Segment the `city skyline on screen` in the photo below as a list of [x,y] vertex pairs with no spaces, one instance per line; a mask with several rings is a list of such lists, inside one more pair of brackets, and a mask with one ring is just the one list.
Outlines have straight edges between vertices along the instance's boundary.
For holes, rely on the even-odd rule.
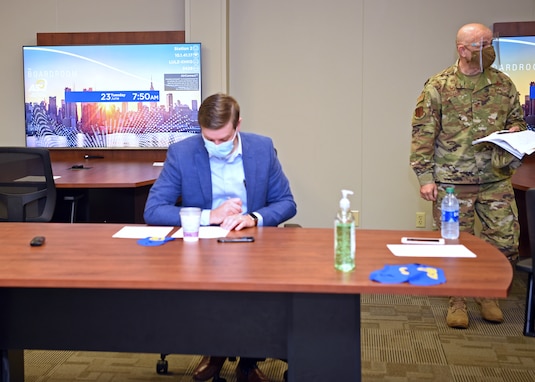
[[[192,133],[198,133],[197,111],[201,101],[201,48],[199,43],[174,44],[86,45],[78,46],[23,46],[25,108],[27,145],[33,146],[86,147],[155,147],[166,146]],[[117,140],[118,134],[122,134],[121,139]]]

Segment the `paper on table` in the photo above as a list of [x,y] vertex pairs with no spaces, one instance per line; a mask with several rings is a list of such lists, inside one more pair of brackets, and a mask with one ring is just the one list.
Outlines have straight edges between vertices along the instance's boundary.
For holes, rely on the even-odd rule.
[[[229,231],[217,226],[201,226],[199,232],[199,238],[204,239],[215,238],[226,237]],[[183,229],[181,228],[171,236],[177,238],[183,238]]]
[[448,245],[424,245],[392,244],[387,244],[388,249],[396,256],[403,257],[452,257],[475,258],[477,256],[463,245],[458,245],[454,244]]
[[27,176],[13,180],[16,182],[44,182],[46,181],[46,177],[44,176]]
[[[40,176],[31,175],[27,176],[13,180],[16,182],[46,182],[46,177],[44,176]],[[61,176],[53,176],[53,179],[57,179],[61,178]]]
[[112,237],[117,238],[122,238],[141,239],[149,237],[164,237],[175,227],[161,226],[124,226],[122,229],[115,233]]

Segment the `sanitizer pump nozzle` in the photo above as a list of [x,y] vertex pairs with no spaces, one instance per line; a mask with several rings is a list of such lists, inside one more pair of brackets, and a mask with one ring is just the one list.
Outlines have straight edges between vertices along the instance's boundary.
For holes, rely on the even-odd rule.
[[339,203],[340,209],[341,209],[347,212],[350,208],[350,202],[348,198],[346,197],[349,195],[353,195],[353,191],[349,190],[341,190],[343,196]]

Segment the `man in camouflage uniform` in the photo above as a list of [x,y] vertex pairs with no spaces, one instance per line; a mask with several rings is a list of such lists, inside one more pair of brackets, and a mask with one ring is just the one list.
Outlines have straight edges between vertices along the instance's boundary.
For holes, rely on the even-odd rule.
[[[517,260],[519,233],[518,213],[511,181],[511,176],[520,163],[515,157],[491,143],[472,144],[473,140],[479,139],[499,130],[520,131],[526,128],[517,90],[511,80],[503,73],[491,67],[495,57],[492,41],[492,31],[482,24],[467,24],[459,29],[456,41],[458,59],[456,63],[428,80],[418,100],[412,119],[412,141],[410,162],[420,184],[420,197],[433,203],[433,217],[436,228],[440,226],[440,206],[447,186],[453,185],[460,204],[460,230],[473,234],[476,213],[482,225],[480,236],[498,248],[513,262]],[[468,328],[468,317],[465,298],[451,296],[446,320],[449,327]],[[482,318],[492,322],[503,322],[503,315],[496,299],[475,299],[481,307]]]

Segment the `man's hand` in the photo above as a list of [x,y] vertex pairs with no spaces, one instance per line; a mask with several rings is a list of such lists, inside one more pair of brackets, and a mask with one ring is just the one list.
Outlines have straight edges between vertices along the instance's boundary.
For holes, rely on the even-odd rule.
[[427,184],[420,187],[420,195],[424,200],[431,201],[436,201],[436,200],[438,193],[438,188],[436,184],[434,183],[429,183],[431,184]]
[[256,227],[256,222],[253,218],[248,215],[237,214],[235,215],[226,217],[223,221],[221,227],[227,230],[234,230],[238,231],[245,228],[252,227]]
[[237,198],[230,198],[224,202],[219,206],[215,209],[211,210],[210,217],[210,224],[222,224],[226,218],[234,215],[241,214],[242,210],[242,203],[241,199]]

